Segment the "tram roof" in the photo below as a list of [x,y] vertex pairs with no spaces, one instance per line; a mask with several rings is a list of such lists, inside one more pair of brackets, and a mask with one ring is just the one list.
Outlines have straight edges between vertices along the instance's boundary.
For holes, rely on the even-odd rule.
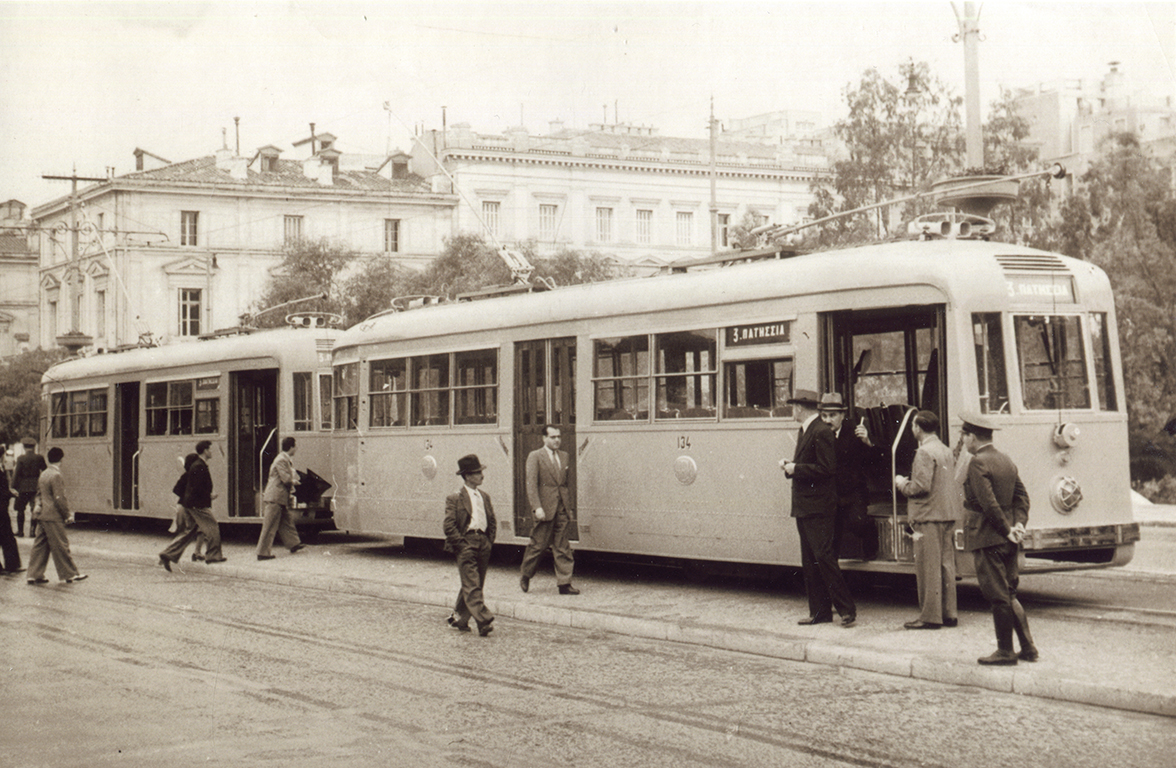
[[1000,306],[1008,303],[1006,277],[1010,272],[1064,275],[1106,281],[1104,273],[1092,264],[1049,252],[1006,243],[948,240],[900,241],[742,264],[703,271],[575,285],[549,291],[425,307],[368,319],[345,331],[334,346],[337,350],[361,344],[430,337],[493,328],[506,328],[715,306],[782,297],[911,286],[930,286],[942,292],[945,299],[966,296],[970,302]]
[[276,363],[289,356],[306,357],[314,355],[319,341],[334,343],[341,331],[319,328],[280,328],[241,335],[196,341],[172,343],[156,347],[147,347],[68,360],[52,366],[42,377],[42,383],[138,373],[156,373],[178,368],[215,365],[238,360],[271,358]]

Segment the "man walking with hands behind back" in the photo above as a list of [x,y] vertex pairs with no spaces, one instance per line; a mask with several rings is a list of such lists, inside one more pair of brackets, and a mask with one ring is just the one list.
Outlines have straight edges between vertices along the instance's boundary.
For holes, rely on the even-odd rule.
[[[47,467],[45,458],[36,452],[36,440],[30,437],[26,437],[21,440],[25,452],[16,460],[12,484],[17,494],[15,509],[17,514],[16,536],[23,536],[26,509],[34,502],[38,492],[38,481],[41,474]],[[31,513],[29,535],[33,536]]]
[[543,435],[544,445],[529,454],[526,461],[525,481],[528,504],[533,511],[535,520],[521,566],[520,587],[526,593],[529,589],[530,581],[536,572],[539,558],[548,547],[552,549],[559,594],[575,595],[580,593],[571,583],[574,562],[568,531],[574,506],[568,484],[569,457],[567,453],[560,450],[560,429],[554,425],[545,425]]

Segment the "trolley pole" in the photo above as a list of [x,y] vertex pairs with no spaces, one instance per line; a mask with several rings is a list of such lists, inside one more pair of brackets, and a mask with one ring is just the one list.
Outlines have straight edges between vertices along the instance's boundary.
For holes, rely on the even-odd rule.
[[710,140],[710,202],[709,206],[710,216],[711,251],[713,256],[718,254],[718,218],[717,195],[716,189],[717,185],[717,148],[716,127],[717,123],[714,116],[714,103],[712,94],[710,106],[709,134]]

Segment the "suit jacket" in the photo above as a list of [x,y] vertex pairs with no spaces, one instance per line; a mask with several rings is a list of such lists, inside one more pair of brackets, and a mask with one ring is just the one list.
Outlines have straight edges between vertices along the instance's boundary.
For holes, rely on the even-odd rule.
[[203,458],[197,458],[189,469],[188,474],[187,488],[181,501],[182,506],[189,508],[206,509],[211,507],[211,497],[213,485],[210,473],[207,465]]
[[64,523],[70,516],[69,507],[65,494],[64,480],[59,468],[55,466],[49,466],[40,476],[38,480],[38,494],[41,504],[34,506],[32,519],[51,522],[59,522]]
[[1030,502],[1026,490],[1019,477],[1017,467],[1007,456],[989,444],[983,446],[971,458],[964,487],[964,503],[966,511],[965,530],[965,549],[971,551],[1004,543],[1011,528],[1018,522],[1027,523]]
[[274,460],[269,471],[267,483],[263,496],[263,502],[278,504],[284,506],[289,506],[292,491],[297,479],[297,475],[293,462],[293,458],[283,450]]
[[[444,549],[448,552],[458,552],[464,544],[464,537],[469,527],[473,512],[468,494],[464,486],[457,493],[447,496],[443,528],[446,539]],[[490,497],[479,489],[483,499],[487,521],[487,537],[492,545],[496,537],[497,524]]]
[[791,517],[805,517],[819,515],[835,515],[837,507],[836,462],[836,448],[833,430],[818,417],[803,431],[798,439],[793,461],[796,465],[792,478],[792,494]]
[[38,491],[38,483],[40,475],[48,466],[44,457],[39,454],[26,452],[21,454],[17,459],[13,475],[13,485],[18,493],[30,493]]
[[843,423],[839,433],[835,433],[836,465],[836,484],[838,496],[842,499],[856,499],[864,503],[868,495],[867,482],[865,468],[878,462],[884,453],[884,449],[868,446],[854,433],[855,425],[847,418]]
[[935,436],[921,443],[915,454],[910,477],[899,490],[908,498],[908,517],[911,522],[958,521],[964,516],[956,484],[953,451]]
[[540,507],[544,509],[548,520],[553,519],[561,500],[569,515],[575,510],[568,484],[569,461],[567,452],[561,450],[557,452],[561,466],[558,471],[547,453],[546,447],[540,447],[529,454],[526,461],[525,475],[528,504],[532,511]]

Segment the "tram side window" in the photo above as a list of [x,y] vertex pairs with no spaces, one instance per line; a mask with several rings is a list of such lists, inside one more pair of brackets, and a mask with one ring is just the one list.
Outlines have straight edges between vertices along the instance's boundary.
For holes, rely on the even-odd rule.
[[408,396],[407,359],[399,359],[375,361],[371,363],[369,381],[370,427],[406,426]]
[[219,432],[219,398],[198,398],[195,402],[195,433],[200,434],[213,434]]
[[449,356],[445,354],[420,356],[412,358],[411,421],[413,426],[424,426],[447,425],[449,421]]
[[657,366],[657,419],[714,417],[716,413],[717,349],[717,334],[715,329],[657,334],[655,340]]
[[593,379],[595,391],[595,417],[596,421],[630,419],[644,419],[648,417],[649,401],[649,337],[645,335],[595,340]]
[[748,418],[791,417],[791,407],[786,405],[793,392],[794,365],[792,357],[779,359],[752,360],[726,363],[724,367],[725,406],[723,413],[724,418]]
[[1109,411],[1114,411],[1118,410],[1110,343],[1107,325],[1107,313],[1091,313],[1089,317],[1090,329],[1092,340],[1092,354],[1094,355],[1095,371],[1100,410]]
[[455,353],[454,424],[497,424],[497,351],[493,349]]
[[320,427],[321,430],[331,430],[332,426],[333,380],[331,374],[319,374]]
[[334,423],[340,430],[356,430],[358,425],[358,363],[350,363],[334,367]]
[[56,438],[105,436],[107,428],[107,393],[105,389],[95,389],[63,393],[57,393],[52,396],[51,403],[52,412],[51,423],[52,436]]
[[314,421],[313,407],[314,403],[312,374],[308,372],[293,372],[293,422],[295,431],[309,431],[313,429]]
[[1008,388],[1004,352],[1003,336],[1000,313],[973,313],[972,318],[977,377],[981,413],[1002,413],[1008,411]]
[[[194,381],[181,381],[150,383],[146,384],[146,397],[147,435],[192,435],[194,430],[196,402],[206,403],[206,400],[194,401]],[[204,405],[205,419],[209,417],[209,406]],[[215,423],[211,431],[216,431]],[[215,414],[215,405],[212,410]]]
[[1024,405],[1027,410],[1045,410],[1087,408],[1091,406],[1090,393],[1079,317],[1059,315],[1029,315],[1013,317]]

